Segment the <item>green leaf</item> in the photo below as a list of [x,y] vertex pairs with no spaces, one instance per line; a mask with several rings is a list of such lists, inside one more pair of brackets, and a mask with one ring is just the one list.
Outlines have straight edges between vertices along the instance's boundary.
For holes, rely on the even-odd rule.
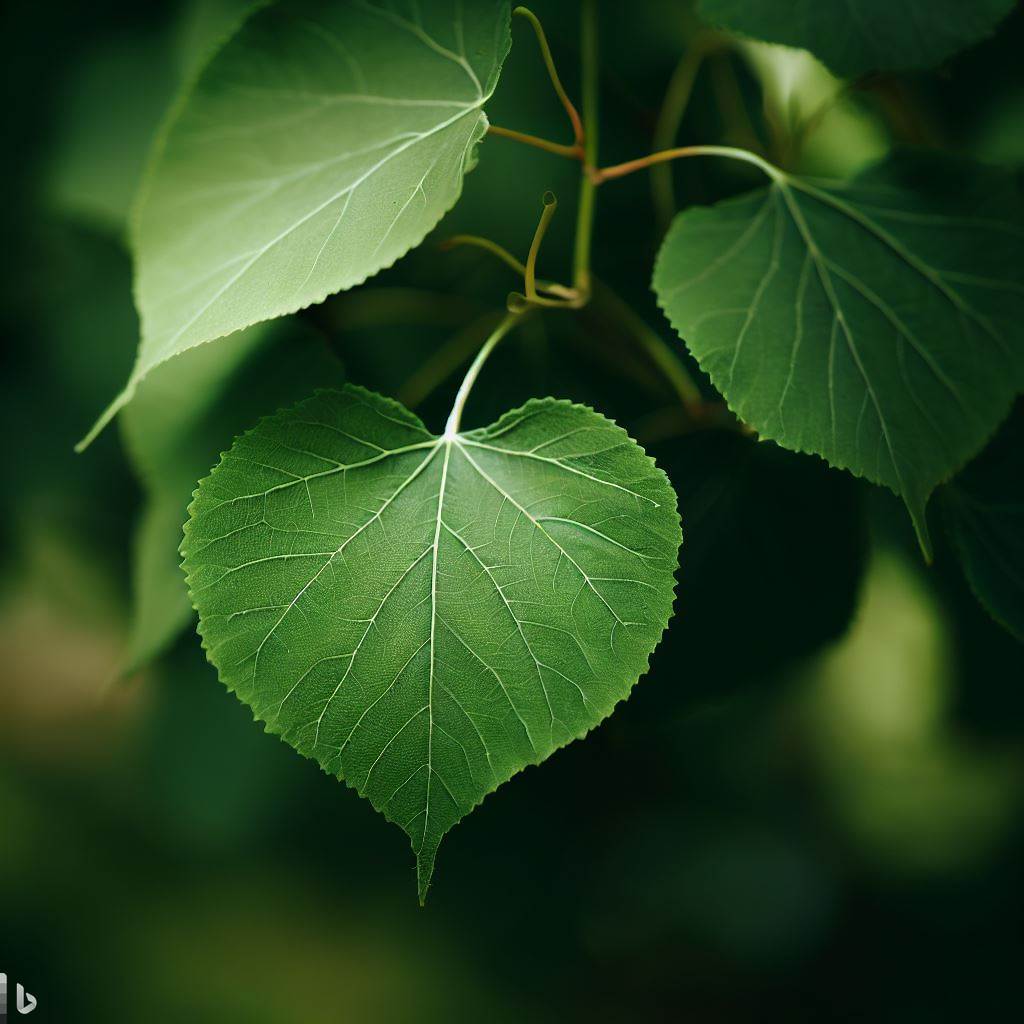
[[291,323],[258,325],[233,336],[220,345],[198,347],[160,368],[145,381],[121,421],[125,445],[142,484],[146,497],[134,540],[132,572],[134,600],[125,671],[133,671],[160,655],[186,626],[193,614],[181,573],[179,550],[183,522],[198,478],[210,471],[228,440],[255,419],[302,397],[318,384],[342,381],[341,367],[321,339]]
[[181,11],[177,28],[175,49],[179,73],[184,80],[190,80],[200,71],[203,65],[255,10],[266,4],[268,0],[188,0]]
[[981,448],[1007,412],[1024,376],[1024,231],[1000,200],[1012,201],[998,177],[976,179],[977,202],[965,180],[958,195],[935,195],[886,182],[884,172],[847,186],[826,186],[774,172],[771,187],[706,208],[695,208],[678,215],[658,257],[653,286],[670,321],[736,414],[765,437],[793,450],[819,454],[832,464],[890,488],[905,500],[927,556],[931,552],[924,510],[930,493]]
[[186,626],[192,614],[186,588],[181,585],[179,550],[183,509],[187,509],[195,480],[213,464],[230,431],[209,439],[201,424],[215,415],[231,377],[247,357],[268,340],[266,328],[257,326],[234,336],[222,346],[202,347],[179,358],[145,380],[121,422],[125,445],[144,490],[145,498],[133,542],[132,569],[133,606],[125,668],[126,673],[134,672],[162,653]]
[[1020,640],[1024,641],[1024,415],[1020,407],[998,436],[981,455],[940,492],[947,523],[965,574],[974,593],[992,616]]
[[348,385],[281,412],[239,439],[197,491],[183,545],[184,563],[206,648],[223,681],[271,731],[353,787],[409,835],[417,858],[420,898],[424,899],[441,837],[499,784],[602,722],[642,675],[671,615],[680,531],[675,495],[665,476],[621,428],[587,408],[552,399],[532,401],[482,430],[435,438],[404,406]]
[[419,244],[457,200],[488,122],[482,108],[491,95],[511,40],[507,0],[446,0],[390,6],[365,0],[290,0],[259,10],[212,59],[170,119],[142,192],[133,237],[137,268],[136,297],[143,325],[138,360],[125,388],[100,419],[86,443],[131,398],[139,381],[154,367],[185,350],[263,320],[294,312],[363,281]]
[[773,0],[700,0],[699,12],[709,23],[769,42],[808,49],[838,74],[851,77],[867,71],[924,68],[931,67],[954,53],[989,36],[1000,21],[1012,10],[1017,0],[790,0],[784,4]]

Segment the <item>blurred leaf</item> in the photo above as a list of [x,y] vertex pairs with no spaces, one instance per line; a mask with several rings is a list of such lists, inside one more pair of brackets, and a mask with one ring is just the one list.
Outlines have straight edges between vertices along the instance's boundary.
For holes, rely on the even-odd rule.
[[48,517],[38,515],[22,524],[19,539],[19,564],[3,578],[0,593],[0,643],[4,652],[4,671],[0,691],[0,740],[6,757],[39,764],[54,763],[62,771],[71,760],[82,773],[89,761],[109,759],[125,724],[139,709],[139,692],[121,693],[105,700],[123,640],[124,615],[108,561],[59,529]]
[[656,716],[710,701],[717,702],[749,687],[764,690],[777,685],[776,674],[783,665],[812,654],[845,632],[856,608],[865,560],[866,532],[858,482],[815,459],[807,459],[733,432],[707,431],[653,446],[651,452],[668,474],[678,494],[688,537],[680,570],[681,588],[677,615],[652,661],[652,677],[667,684],[657,703],[655,692],[645,690],[645,700]]
[[949,530],[972,590],[991,615],[1019,639],[1024,641],[1024,416],[1019,408],[993,443],[973,462],[940,492]]
[[259,325],[234,335],[220,345],[197,347],[168,362],[141,384],[136,399],[123,415],[123,438],[148,496],[135,534],[133,568],[134,608],[126,670],[134,670],[161,653],[187,624],[193,614],[180,568],[179,548],[188,504],[200,478],[208,472],[234,436],[255,420],[299,399],[314,387],[341,383],[341,366],[328,352],[322,340],[290,321],[279,325]]
[[699,0],[699,13],[711,23],[766,41],[811,50],[838,74],[850,77],[872,70],[927,68],[960,50],[987,37],[1014,6],[1017,0],[826,0],[793,0],[781,5],[773,0]]
[[994,842],[1013,821],[1021,790],[1020,759],[969,746],[949,727],[948,714],[955,659],[949,627],[938,604],[909,564],[885,552],[876,555],[867,577],[862,605],[852,632],[808,674],[808,739],[821,767],[836,819],[870,860],[913,875],[944,872],[985,857]]
[[126,386],[96,424],[92,436],[130,399],[144,375],[171,356],[260,321],[290,313],[358,284],[418,245],[458,198],[488,122],[482,108],[494,90],[509,43],[507,2],[500,0],[447,1],[410,20],[391,9],[357,1],[297,0],[260,9],[207,65],[169,123],[142,194],[134,240],[142,334],[137,362]]
[[261,0],[191,0],[186,5],[178,27],[177,56],[181,81],[188,81],[197,73],[206,61],[238,28],[249,14],[263,4]]
[[157,33],[139,33],[105,43],[88,56],[70,79],[61,113],[63,127],[55,153],[51,193],[56,209],[98,227],[119,234],[125,231],[130,205],[146,162],[146,156],[179,79],[166,37]]
[[739,50],[756,74],[762,90],[764,114],[776,141],[777,162],[808,175],[847,179],[888,156],[890,144],[884,124],[876,111],[870,111],[842,81],[836,78],[809,52],[749,41],[740,45]]
[[123,417],[123,437],[147,495],[134,538],[133,571],[134,608],[125,671],[132,672],[162,652],[188,623],[192,610],[181,576],[178,549],[191,492],[233,435],[223,420],[232,418],[233,407],[225,400],[228,381],[245,359],[267,340],[267,329],[261,325],[233,336],[223,346],[205,346],[179,356],[143,383],[135,401]]
[[350,784],[410,835],[417,858],[420,899],[425,896],[442,836],[501,783],[602,722],[642,675],[670,617],[680,535],[675,496],[666,478],[620,428],[587,408],[553,400],[534,401],[481,430],[436,438],[402,406],[356,387],[323,394],[265,421],[237,441],[197,493],[186,529],[185,566],[205,645],[225,684],[276,734]]
[[261,732],[252,728],[252,718],[215,680],[214,673],[198,643],[178,646],[147,674],[152,684],[152,707],[138,745],[139,765],[133,777],[138,786],[138,814],[160,836],[160,844],[173,850],[172,856],[220,849],[229,855],[240,846],[267,840],[267,832],[285,813],[289,802],[297,799],[296,787],[305,769],[284,745],[267,743]]
[[132,541],[131,581],[133,602],[127,648],[124,654],[122,674],[131,674],[142,668],[166,650],[192,617],[192,610],[181,576],[177,546],[181,533],[181,501],[173,499],[170,494],[159,494],[147,497],[139,515]]
[[61,224],[41,236],[34,258],[45,267],[53,279],[33,281],[34,290],[23,298],[30,305],[35,328],[39,333],[36,356],[43,362],[52,387],[72,421],[57,424],[65,448],[75,439],[70,431],[80,429],[80,422],[115,384],[130,364],[139,324],[131,300],[131,264],[123,247],[107,235],[92,228]]
[[18,279],[12,266],[4,308],[11,335],[18,343],[7,345],[0,380],[0,425],[16,442],[8,446],[0,492],[0,531],[16,535],[22,526],[58,534],[85,558],[103,557],[112,576],[118,575],[134,489],[116,437],[107,438],[86,460],[74,455],[73,443],[104,397],[130,367],[137,334],[137,322],[130,298],[130,265],[122,246],[91,229],[40,222],[23,260],[14,261],[29,271]]
[[[906,501],[923,549],[930,554],[925,506],[933,489],[981,448],[1010,405],[1024,377],[1024,231],[1017,220],[1001,219],[999,209],[980,215],[973,196],[947,193],[942,198],[888,182],[883,171],[844,187],[826,186],[780,173],[769,188],[709,208],[695,208],[678,215],[659,255],[653,286],[669,319],[737,415],[763,435],[790,449],[823,455],[833,465],[887,486]],[[967,183],[990,204],[994,190],[1016,199],[1002,180],[981,174]],[[1016,209],[1003,209],[1002,217],[1015,217]]]
[[108,231],[123,234],[148,153],[177,87],[192,76],[214,45],[220,43],[241,20],[244,12],[254,6],[254,0],[193,0],[175,33],[164,27],[122,35],[90,49],[65,86],[60,118],[61,124],[49,187],[52,201],[59,211]]
[[1024,165],[1024,91],[1001,92],[999,96],[992,98],[993,108],[983,122],[978,132],[975,142],[977,156],[984,161],[997,164]]

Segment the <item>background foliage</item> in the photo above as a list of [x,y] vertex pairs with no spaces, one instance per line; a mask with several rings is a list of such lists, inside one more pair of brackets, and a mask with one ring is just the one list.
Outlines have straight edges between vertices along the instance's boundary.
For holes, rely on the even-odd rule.
[[[199,437],[166,439],[181,472],[153,480],[130,418],[79,458],[70,448],[128,376],[138,335],[123,237],[127,205],[159,119],[177,84],[245,5],[228,1],[144,5],[96,3],[7,11],[9,103],[5,111],[10,232],[3,301],[7,332],[2,405],[8,456],[3,485],[0,720],[0,970],[24,981],[53,1020],[262,1021],[521,1019],[965,1019],[1013,1006],[1020,945],[1024,709],[1018,643],[978,606],[939,524],[985,497],[990,467],[980,463],[932,508],[936,563],[926,570],[897,500],[812,460],[738,435],[681,423],[671,393],[614,319],[598,310],[530,325],[498,351],[473,395],[480,424],[547,392],[594,405],[648,445],[679,491],[686,541],[676,619],[641,686],[602,728],[492,796],[446,843],[447,864],[425,913],[411,902],[408,852],[370,807],[263,734],[218,683],[191,636],[155,635],[133,617],[128,542],[140,520],[153,523],[151,557],[174,568],[178,526],[193,485],[237,431],[335,374],[400,397],[439,430],[455,383],[441,370],[472,352],[510,281],[476,253],[424,247],[371,282],[268,335],[238,342],[259,348],[258,362],[239,373],[224,353],[222,401]],[[851,173],[900,142],[1016,166],[1021,160],[1024,20],[1018,10],[993,37],[930,73],[875,74],[831,106],[798,147],[790,130],[835,93],[834,79],[802,58],[749,44],[713,56],[699,75],[680,138],[741,143],[811,173]],[[693,27],[675,1],[604,6],[603,163],[648,152],[668,79]],[[546,188],[571,197],[577,168],[495,138],[442,231],[474,230],[524,252],[534,225],[524,214]],[[615,281],[653,328],[672,338],[647,285],[661,235],[647,175],[637,175],[600,194],[597,275]],[[565,128],[535,51],[517,45],[490,107],[494,120],[560,138]],[[761,183],[744,168],[689,160],[670,179],[681,201],[710,203]],[[577,80],[575,5],[537,2],[569,83]],[[572,218],[555,219],[544,269],[568,265]],[[1013,588],[996,579],[1003,621],[1020,628]],[[146,663],[153,650],[165,653],[128,682],[113,682],[126,659]],[[149,407],[161,421],[186,398],[169,389]],[[1021,409],[989,459],[1012,450]]]

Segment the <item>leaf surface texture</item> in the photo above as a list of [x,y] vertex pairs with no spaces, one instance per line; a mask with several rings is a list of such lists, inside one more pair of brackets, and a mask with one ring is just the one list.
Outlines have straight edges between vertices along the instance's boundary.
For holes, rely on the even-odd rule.
[[420,897],[424,898],[441,836],[501,783],[602,722],[642,675],[670,617],[681,533],[675,495],[666,477],[623,430],[589,409],[554,400],[532,401],[482,430],[438,439],[404,406],[348,385],[341,392],[327,392],[266,420],[238,440],[196,494],[182,550],[207,652],[226,683],[270,730],[347,782],[408,834],[417,856]]
[[508,4],[502,0],[432,0],[431,4],[354,0],[289,0],[258,10],[211,60],[171,115],[142,190],[133,235],[136,264],[136,299],[143,327],[138,357],[128,384],[97,424],[98,429],[131,398],[139,381],[154,367],[185,350],[263,320],[291,313],[360,283],[419,244],[457,200],[488,122],[482,108],[493,92],[510,40]]
[[1024,231],[1019,221],[1001,219],[998,213],[957,212],[954,202],[934,203],[929,196],[872,178],[850,185],[832,187],[783,175],[767,189],[679,215],[664,243],[654,274],[654,290],[670,321],[736,413],[762,435],[794,450],[819,454],[832,464],[890,488],[904,498],[926,551],[929,545],[924,508],[933,489],[967,462],[997,429],[1024,377]]

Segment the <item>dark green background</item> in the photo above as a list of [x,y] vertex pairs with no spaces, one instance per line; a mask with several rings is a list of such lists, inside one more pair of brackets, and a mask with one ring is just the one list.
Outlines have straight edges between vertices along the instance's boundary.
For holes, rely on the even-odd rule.
[[[134,680],[115,681],[128,618],[130,539],[140,497],[115,427],[82,457],[70,450],[127,375],[136,338],[128,266],[117,218],[182,63],[177,5],[100,2],[10,5],[4,16],[5,361],[0,399],[5,455],[0,504],[0,969],[39,997],[36,1021],[279,1024],[349,1021],[948,1021],[1006,1019],[1019,1006],[1024,910],[1024,693],[1019,646],[976,606],[941,535],[936,567],[925,570],[896,500],[808,459],[721,430],[678,431],[668,392],[627,337],[594,309],[577,319],[555,316],[507,343],[485,370],[466,417],[473,426],[537,393],[588,401],[647,441],[679,491],[685,533],[677,616],[647,678],[601,729],[505,786],[446,839],[426,910],[416,905],[412,858],[402,836],[348,790],[263,732],[217,681],[192,634]],[[369,284],[388,324],[357,295],[338,297],[303,318],[342,359],[352,380],[391,394],[460,325],[501,302],[515,283],[473,251],[439,255],[432,243]],[[855,100],[892,140],[1013,163],[1024,159],[1024,19],[1018,11],[993,39],[931,74],[869,79]],[[666,2],[604,3],[603,158],[610,163],[647,150],[663,89],[689,31],[682,4]],[[489,139],[462,203],[440,231],[476,230],[524,252],[546,187],[563,200],[541,271],[566,277],[577,171],[557,158]],[[601,190],[596,267],[669,340],[646,286],[658,239],[644,174]],[[560,138],[566,131],[522,23],[491,115],[499,123]],[[677,170],[677,194],[702,203],[747,186],[744,171],[695,161]],[[681,135],[698,142],[729,137],[711,74],[702,75]],[[575,3],[538,2],[568,83],[576,83]],[[713,74],[736,86],[757,142],[772,152],[757,85],[742,60],[725,58]],[[447,381],[420,411],[439,428],[456,381]]]

